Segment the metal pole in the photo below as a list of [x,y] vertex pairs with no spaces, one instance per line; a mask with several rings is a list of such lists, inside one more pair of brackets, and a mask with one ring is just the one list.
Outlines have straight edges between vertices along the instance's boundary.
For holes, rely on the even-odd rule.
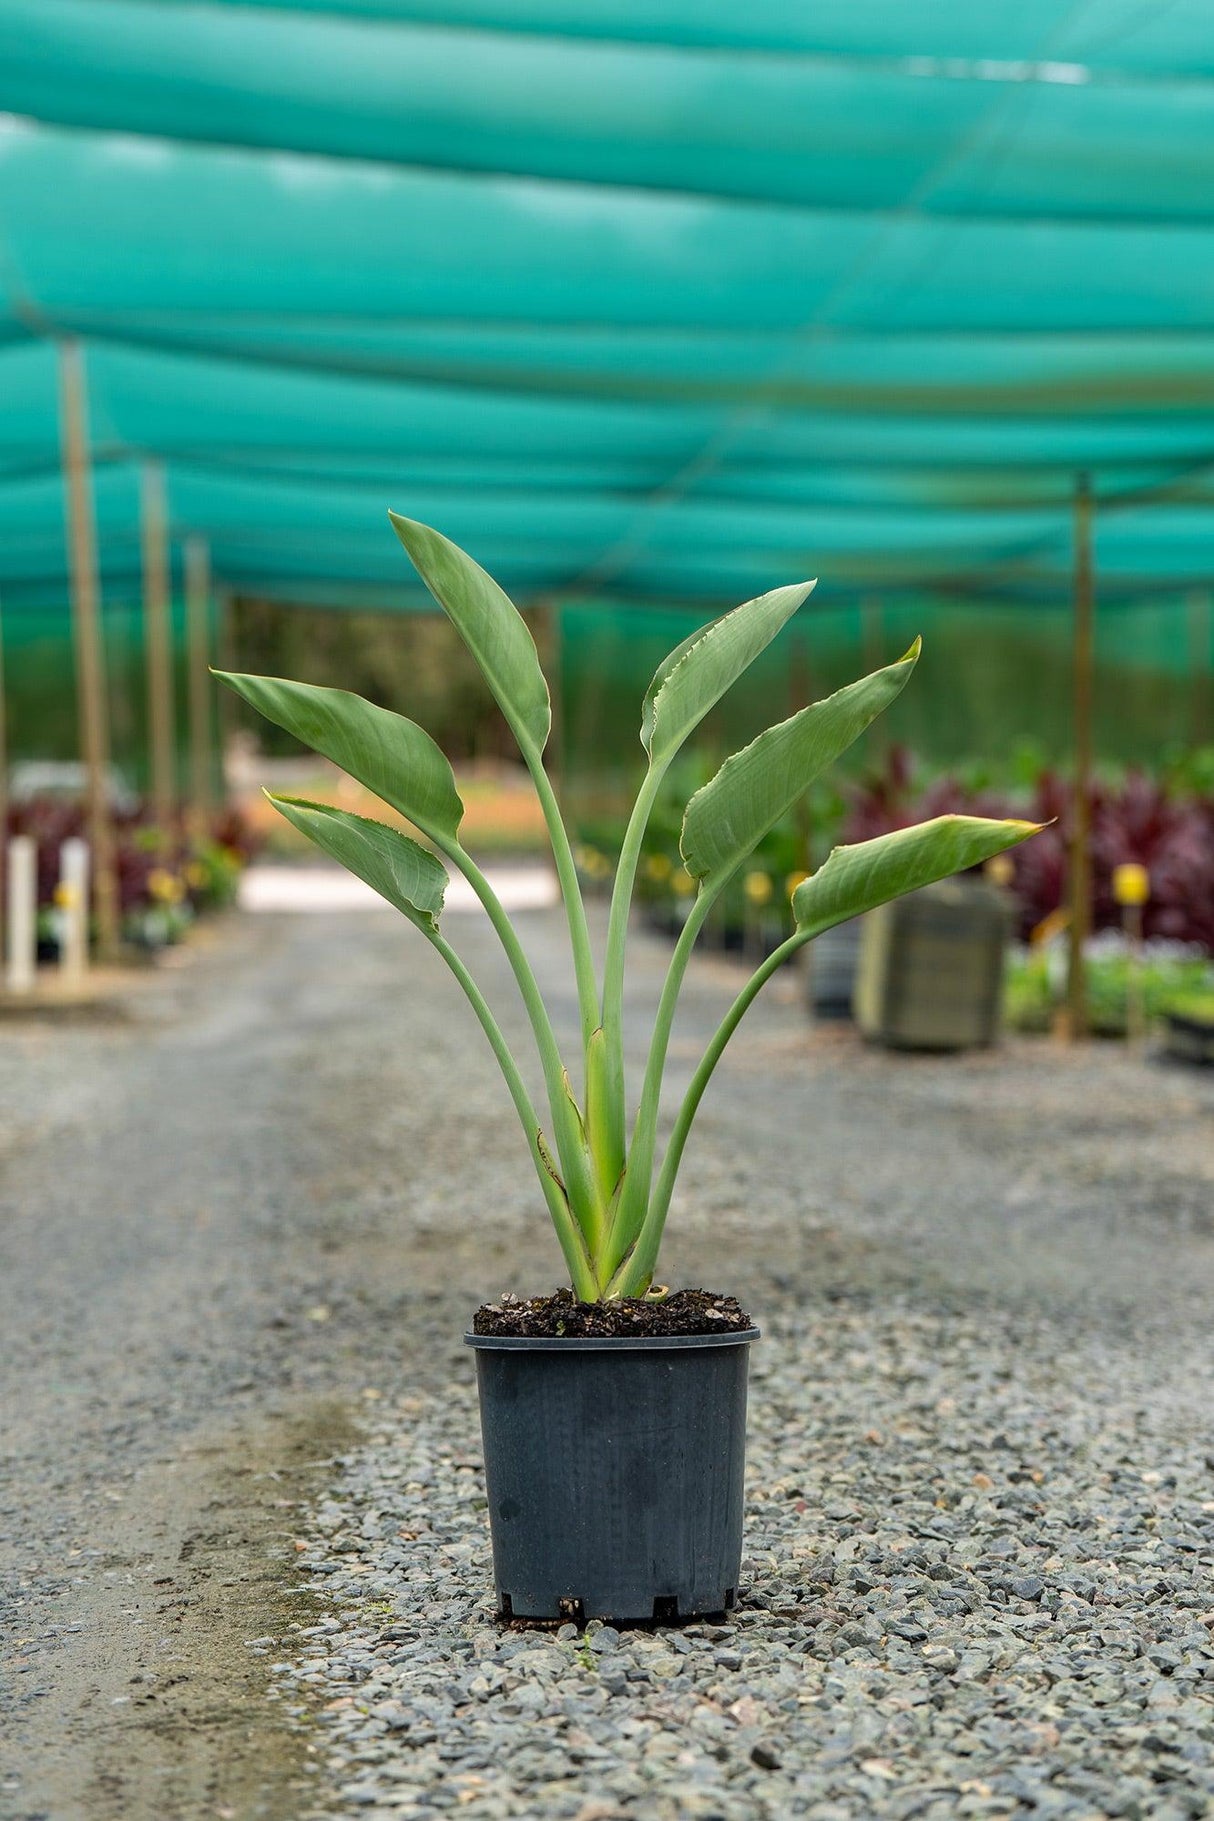
[[87,776],[86,803],[99,958],[112,961],[117,955],[119,908],[113,834],[108,795],[109,743],[103,648],[101,641],[95,527],[82,355],[76,342],[60,344],[62,463],[67,501],[67,533],[80,735]]
[[1087,1035],[1087,1015],[1084,947],[1091,925],[1090,801],[1092,753],[1092,698],[1094,638],[1094,593],[1092,547],[1092,501],[1089,477],[1085,473],[1077,478],[1074,509],[1073,721],[1074,785],[1069,873],[1070,919],[1065,1032],[1072,1043]]
[[141,481],[141,522],[143,573],[144,639],[147,685],[150,792],[153,816],[163,846],[170,842],[175,810],[175,749],[173,684],[164,472],[159,462],[148,462],[143,467]]
[[204,837],[209,827],[213,804],[213,741],[209,643],[210,579],[209,550],[204,538],[190,537],[185,544],[185,575],[187,630],[190,758],[190,798],[192,830],[196,838]]

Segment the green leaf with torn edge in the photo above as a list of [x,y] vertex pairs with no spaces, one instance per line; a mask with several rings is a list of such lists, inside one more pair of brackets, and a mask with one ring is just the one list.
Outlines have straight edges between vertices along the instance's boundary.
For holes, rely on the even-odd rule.
[[464,808],[449,761],[429,735],[413,722],[345,690],[303,684],[276,678],[218,671],[213,673],[269,719],[330,760],[437,842],[456,842]]
[[761,734],[745,748],[727,759],[712,779],[692,796],[685,813],[680,845],[686,869],[695,878],[722,881],[752,852],[755,846],[804,791],[901,692],[918,659],[921,642],[917,639],[903,659],[847,686]]
[[819,870],[795,890],[791,901],[799,937],[811,937],[902,895],[974,867],[1038,832],[1041,825],[1019,820],[995,820],[957,815],[946,815],[863,842],[834,848]]
[[409,837],[376,821],[328,806],[266,792],[267,796],[287,819],[317,845],[372,888],[428,935],[437,935],[448,875],[438,858]]
[[817,583],[810,581],[780,588],[745,603],[690,637],[667,656],[652,678],[643,703],[641,740],[654,766],[669,761],[697,725],[796,612]]
[[390,511],[389,520],[426,585],[464,640],[524,752],[542,753],[550,732],[551,712],[549,694],[530,630],[505,592],[468,554],[433,529]]

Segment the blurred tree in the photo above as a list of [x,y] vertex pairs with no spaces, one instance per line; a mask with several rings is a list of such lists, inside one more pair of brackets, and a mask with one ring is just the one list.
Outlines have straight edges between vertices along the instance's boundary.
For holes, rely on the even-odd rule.
[[[241,670],[349,689],[422,724],[453,761],[517,757],[511,736],[472,659],[450,623],[440,614],[379,613],[345,609],[305,609],[239,596],[234,600],[234,664]],[[241,705],[244,724],[255,730],[263,750],[280,756],[305,750],[287,734]]]

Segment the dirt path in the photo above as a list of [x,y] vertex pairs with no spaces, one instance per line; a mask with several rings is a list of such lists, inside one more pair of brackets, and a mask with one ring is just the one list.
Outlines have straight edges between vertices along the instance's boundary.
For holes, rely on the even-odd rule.
[[[0,1815],[7,1821],[185,1821],[223,1815],[290,1821],[322,1785],[306,1715],[286,1712],[268,1669],[316,1610],[293,1576],[293,1536],[375,1396],[410,1384],[436,1389],[467,1368],[459,1338],[469,1309],[490,1292],[551,1286],[558,1268],[507,1101],[456,991],[421,945],[387,913],[245,918],[144,998],[135,1024],[0,1030],[0,1408],[0,1550],[7,1668],[0,1703]],[[1187,1366],[1203,1349],[1212,1273],[1212,1085],[1105,1051],[1083,1062],[1037,1046],[1014,1046],[998,1058],[918,1060],[862,1052],[850,1037],[808,1032],[793,981],[781,981],[755,1011],[702,1115],[664,1265],[672,1278],[734,1289],[759,1309],[776,1294],[812,1305],[907,1291],[970,1307],[992,1297],[1038,1320],[1135,1336],[1152,1372],[1143,1398],[1184,1398]],[[739,981],[733,968],[709,961],[697,971],[673,1059],[676,1088]],[[537,911],[522,923],[563,1023],[576,1019],[556,916]],[[505,1008],[507,982],[483,924],[466,919],[457,942]],[[646,938],[634,944],[641,994],[651,993],[668,951]]]
[[350,1418],[328,1389],[297,1388],[292,1333],[319,1261],[293,1242],[287,1218],[297,1166],[274,1140],[273,1121],[294,1057],[275,1012],[291,961],[270,927],[230,927],[223,941],[137,999],[137,1024],[5,1029],[0,1057],[6,1117],[0,1222],[0,1322],[4,1335],[4,1460],[0,1491],[7,1655],[0,1814],[26,1816],[290,1815],[299,1805],[290,1791],[307,1764],[306,1742],[263,1698],[264,1664],[246,1642],[307,1620],[283,1573],[293,1515],[329,1473],[335,1452],[352,1434]]

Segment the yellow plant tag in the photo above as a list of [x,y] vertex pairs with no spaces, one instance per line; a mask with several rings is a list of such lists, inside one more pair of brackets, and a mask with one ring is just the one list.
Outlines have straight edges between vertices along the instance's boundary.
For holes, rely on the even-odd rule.
[[1112,878],[1113,895],[1119,905],[1128,907],[1145,905],[1150,896],[1150,881],[1147,869],[1139,863],[1123,863],[1114,867]]

